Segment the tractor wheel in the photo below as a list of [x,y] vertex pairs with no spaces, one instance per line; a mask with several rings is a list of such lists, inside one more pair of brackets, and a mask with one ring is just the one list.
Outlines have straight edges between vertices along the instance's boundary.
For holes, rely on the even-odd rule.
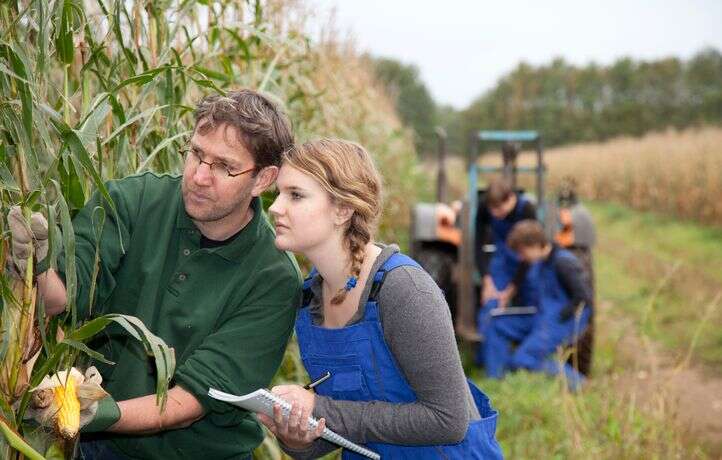
[[453,274],[455,263],[455,259],[454,255],[439,249],[433,248],[423,248],[415,254],[415,259],[432,278],[443,292],[451,311],[452,317],[455,318],[455,301],[456,292],[453,278]]
[[[568,363],[578,368],[579,372],[586,376],[590,375],[592,367],[594,343],[594,333],[595,326],[594,321],[595,313],[593,310],[587,329],[576,342]],[[595,293],[596,287],[594,278],[593,261],[592,252],[588,249],[572,249],[571,252],[573,252],[581,262],[590,282],[592,291],[592,298],[595,300],[593,308],[596,308],[596,298]]]

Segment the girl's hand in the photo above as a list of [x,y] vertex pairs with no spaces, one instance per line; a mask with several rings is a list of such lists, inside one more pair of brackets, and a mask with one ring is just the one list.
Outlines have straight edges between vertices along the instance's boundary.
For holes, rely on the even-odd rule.
[[296,385],[282,385],[273,388],[272,393],[291,403],[291,411],[288,417],[284,417],[280,406],[274,405],[274,418],[267,417],[263,414],[257,414],[258,418],[279,440],[292,449],[305,449],[316,439],[320,437],[325,427],[325,419],[321,419],[316,429],[310,432],[308,424],[308,417],[312,415],[315,404],[315,394]]

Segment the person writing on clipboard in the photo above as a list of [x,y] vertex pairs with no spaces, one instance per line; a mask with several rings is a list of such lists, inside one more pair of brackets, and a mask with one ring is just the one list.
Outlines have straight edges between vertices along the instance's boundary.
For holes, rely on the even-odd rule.
[[[338,448],[318,437],[324,424],[336,433],[377,453],[383,458],[502,458],[501,451],[494,437],[497,415],[486,396],[464,376],[456,344],[450,314],[443,295],[430,276],[413,260],[399,252],[397,246],[374,243],[372,230],[381,208],[381,180],[367,151],[353,142],[326,139],[299,145],[285,152],[277,184],[279,195],[270,209],[277,230],[276,247],[302,254],[316,267],[304,283],[304,300],[295,325],[301,357],[307,372],[313,379],[330,372],[330,377],[311,392],[298,385],[277,386],[271,391],[293,405],[288,418],[283,416],[280,407],[275,407],[273,418],[259,414],[259,419],[278,437],[285,452],[297,459],[317,458]],[[323,420],[319,430],[308,431],[307,419],[309,415]],[[344,449],[343,458],[358,458],[356,454]]]

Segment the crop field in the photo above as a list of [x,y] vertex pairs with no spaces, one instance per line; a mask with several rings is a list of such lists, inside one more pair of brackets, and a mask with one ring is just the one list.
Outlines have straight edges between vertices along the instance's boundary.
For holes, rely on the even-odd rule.
[[[190,2],[100,1],[78,0],[49,1],[25,0],[0,3],[0,206],[3,259],[8,251],[6,216],[10,207],[19,203],[26,214],[41,210],[59,230],[51,234],[51,245],[73,250],[71,218],[96,189],[106,195],[105,181],[147,171],[178,173],[182,164],[178,153],[192,132],[194,104],[205,94],[247,87],[266,92],[286,106],[299,141],[320,137],[342,137],[362,143],[372,152],[385,177],[386,205],[380,227],[385,240],[403,242],[419,178],[412,173],[415,156],[410,132],[400,124],[391,101],[376,82],[368,64],[349,42],[338,38],[331,21],[323,35],[312,40],[305,28],[313,10],[299,1],[250,1]],[[76,317],[72,292],[68,313],[50,325],[67,339],[49,340],[44,334],[35,367],[33,359],[25,366],[23,357],[31,352],[36,306],[31,264],[26,284],[2,274],[2,296],[0,397],[0,459],[19,458],[18,449],[35,456],[21,438],[25,435],[42,454],[72,453],[73,443],[58,442],[54,433],[24,428],[22,417],[33,389],[49,371],[84,365],[94,353],[82,343],[91,338]],[[166,364],[172,363],[168,348],[156,336],[142,334],[142,324],[128,328],[128,332],[160,347]],[[159,370],[158,397],[164,402],[172,365]],[[97,333],[111,319],[103,318],[89,327]]]
[[580,194],[586,199],[613,202],[638,210],[654,212],[713,225],[722,225],[722,161],[722,128],[707,127],[696,129],[650,133],[640,138],[622,137],[598,144],[581,144],[549,150],[545,160],[549,170],[549,187],[553,190],[564,176],[571,176],[577,179]]
[[[107,194],[106,181],[148,171],[177,174],[182,166],[179,152],[193,129],[193,106],[203,95],[245,87],[262,90],[283,104],[293,122],[297,142],[320,137],[340,137],[361,143],[371,152],[384,180],[384,204],[378,240],[408,246],[410,211],[415,202],[432,200],[434,164],[417,160],[412,130],[401,122],[393,100],[375,76],[372,64],[328,19],[318,36],[309,36],[308,22],[319,19],[312,5],[301,0],[235,1],[53,0],[0,1],[0,231],[3,235],[0,251],[3,261],[9,250],[7,214],[11,206],[20,205],[27,218],[33,210],[47,215],[51,225],[51,259],[54,264],[61,246],[73,256],[74,236],[71,219],[95,192]],[[552,149],[547,156],[550,192],[567,176],[574,176],[597,222],[600,242],[595,254],[599,310],[594,375],[580,395],[569,395],[561,381],[520,372],[501,382],[486,379],[482,371],[467,364],[466,371],[490,396],[501,413],[498,436],[508,458],[568,458],[611,459],[720,458],[722,454],[722,306],[722,127],[703,127]],[[175,362],[171,348],[134,318],[101,317],[85,324],[76,316],[74,291],[70,288],[68,312],[47,323],[43,316],[31,265],[21,279],[0,275],[2,308],[0,327],[0,459],[67,459],[78,438],[60,441],[55,431],[38,430],[22,422],[34,387],[49,373],[103,358],[85,344],[111,322],[119,323],[130,335],[140,339],[157,364],[159,402],[165,401]],[[294,340],[273,383],[308,381]],[[451,197],[464,196],[464,162],[454,157],[449,162]],[[253,457],[262,460],[285,458],[269,432]],[[465,356],[471,351],[459,344]]]

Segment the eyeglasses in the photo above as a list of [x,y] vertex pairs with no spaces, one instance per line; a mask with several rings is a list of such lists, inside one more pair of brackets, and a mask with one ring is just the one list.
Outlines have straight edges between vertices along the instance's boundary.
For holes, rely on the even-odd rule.
[[178,152],[190,166],[196,168],[202,164],[208,165],[214,178],[221,179],[228,177],[236,177],[255,170],[257,168],[253,167],[239,172],[234,172],[225,162],[207,162],[202,159],[199,152],[192,147],[188,146]]

